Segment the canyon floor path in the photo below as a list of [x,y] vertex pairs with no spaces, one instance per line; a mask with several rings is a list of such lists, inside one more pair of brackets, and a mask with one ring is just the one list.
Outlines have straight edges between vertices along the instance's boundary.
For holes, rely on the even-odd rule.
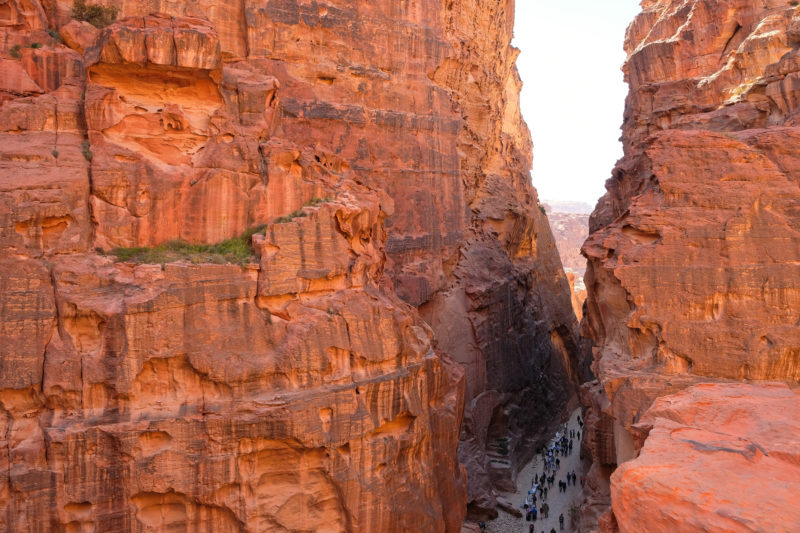
[[[579,480],[584,473],[579,450],[580,439],[573,439],[573,453],[565,457],[559,457],[561,466],[556,473],[556,481],[548,490],[547,502],[550,507],[549,518],[542,518],[541,513],[535,522],[526,522],[524,516],[520,518],[511,515],[500,510],[498,518],[488,523],[486,531],[490,533],[528,533],[530,524],[534,525],[535,533],[550,533],[551,529],[568,533],[575,531],[570,522],[569,510],[572,505],[578,507],[582,489],[577,485],[569,485],[566,492],[558,492],[558,480],[566,480],[566,473],[574,471]],[[501,495],[521,510],[527,493],[531,486],[531,481],[534,475],[541,475],[544,467],[541,456],[537,454],[531,462],[522,469],[517,477],[517,491],[513,493],[504,493]],[[581,409],[577,409],[571,414],[568,424],[568,430],[581,430],[577,420]],[[564,528],[560,531],[558,517],[562,512],[564,516]],[[555,435],[548,445],[554,441]],[[541,498],[538,502],[540,508]]]

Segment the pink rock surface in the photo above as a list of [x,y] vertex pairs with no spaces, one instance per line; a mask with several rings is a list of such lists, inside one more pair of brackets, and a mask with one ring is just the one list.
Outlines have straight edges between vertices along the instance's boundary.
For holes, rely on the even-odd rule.
[[743,385],[701,384],[676,394],[659,398],[635,427],[640,439],[645,439],[637,458],[621,465],[611,477],[611,490],[614,514],[621,532],[717,531],[722,532],[792,532],[800,522],[800,512],[794,502],[800,489],[800,395],[783,384]]

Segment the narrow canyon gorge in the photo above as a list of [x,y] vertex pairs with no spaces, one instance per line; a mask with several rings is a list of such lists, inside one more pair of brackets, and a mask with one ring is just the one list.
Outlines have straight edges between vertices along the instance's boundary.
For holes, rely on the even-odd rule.
[[102,0],[0,0],[0,531],[382,533],[479,531],[478,523],[505,513],[502,494],[515,491],[518,474],[579,406],[585,421],[581,457],[588,471],[575,531],[798,531],[800,480],[800,117],[800,6],[777,0],[646,0],[627,33],[625,75],[630,88],[623,125],[624,153],[589,219],[584,295],[572,290],[583,272],[576,254],[562,265],[545,209],[531,183],[533,144],[520,111],[513,0]]

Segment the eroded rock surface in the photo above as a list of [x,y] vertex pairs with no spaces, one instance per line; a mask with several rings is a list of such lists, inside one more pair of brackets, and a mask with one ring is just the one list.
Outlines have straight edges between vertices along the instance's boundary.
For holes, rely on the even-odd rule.
[[[493,484],[508,483],[570,394],[577,340],[567,282],[529,177],[531,144],[517,104],[520,83],[510,43],[514,2],[485,0],[422,3],[276,0],[183,2],[111,0],[102,5],[120,8],[117,22],[102,30],[70,19],[71,1],[8,0],[0,4],[0,284],[4,294],[0,311],[0,439],[6,452],[0,460],[0,530],[163,531],[185,526],[200,531],[459,531],[468,500],[478,512],[493,512]],[[149,247],[175,240],[211,245],[257,226],[252,262],[243,266],[174,262],[162,266],[115,262],[107,251],[117,247]],[[503,438],[510,448],[502,463],[496,442]],[[471,472],[468,490],[459,456]]]
[[718,531],[742,532],[757,531],[789,532],[796,529],[800,516],[795,500],[800,488],[800,394],[783,384],[744,385],[700,384],[676,394],[659,398],[636,425],[638,457],[621,465],[611,477],[611,490],[614,513],[621,532]]
[[581,327],[595,341],[594,370],[600,382],[584,391],[596,397],[589,402],[602,410],[601,423],[587,432],[604,465],[620,464],[634,456],[633,427],[655,399],[704,381],[779,380],[796,385],[800,380],[800,196],[800,182],[794,150],[799,134],[793,83],[800,67],[795,31],[800,15],[793,3],[775,1],[683,2],[662,0],[643,2],[643,11],[628,28],[626,74],[630,89],[623,128],[624,153],[590,221],[591,235],[582,249],[587,258],[587,314]]

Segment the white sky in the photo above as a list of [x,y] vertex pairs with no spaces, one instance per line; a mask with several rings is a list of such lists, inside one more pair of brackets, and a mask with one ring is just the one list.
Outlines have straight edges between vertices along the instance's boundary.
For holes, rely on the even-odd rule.
[[605,191],[604,185],[622,151],[619,140],[627,88],[620,70],[625,58],[623,47],[625,29],[640,10],[638,0],[516,0],[516,19],[514,45],[522,50],[517,65],[524,84],[521,97],[522,113],[532,133],[534,146],[533,181],[541,199],[582,201],[593,205]]

